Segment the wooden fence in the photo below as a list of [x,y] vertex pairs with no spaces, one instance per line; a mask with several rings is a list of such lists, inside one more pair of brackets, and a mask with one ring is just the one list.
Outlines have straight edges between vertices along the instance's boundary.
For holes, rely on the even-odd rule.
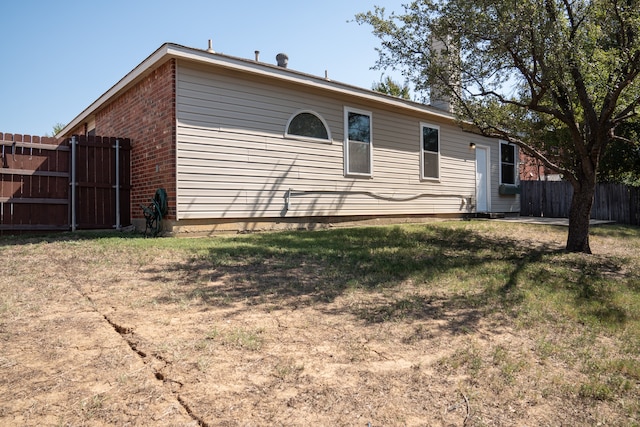
[[[568,218],[573,189],[570,183],[563,181],[521,181],[521,207],[520,216]],[[609,220],[628,225],[640,225],[640,188],[627,186],[620,184],[601,183],[597,185],[591,216],[592,219]]]
[[61,141],[51,138],[0,133],[1,158],[0,177],[0,233],[13,233],[20,232],[115,228],[130,225],[130,139],[99,137],[75,137]]

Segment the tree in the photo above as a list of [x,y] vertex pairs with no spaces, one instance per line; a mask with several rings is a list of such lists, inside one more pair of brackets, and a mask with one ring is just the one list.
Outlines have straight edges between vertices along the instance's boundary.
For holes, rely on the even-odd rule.
[[53,134],[54,136],[64,129],[65,125],[65,124],[58,122],[53,127]]
[[626,185],[640,187],[640,122],[637,121],[629,123],[625,123],[619,126],[618,130],[618,134],[624,137],[625,140],[617,139],[613,140],[608,146],[603,156],[598,175],[598,182],[605,182],[620,183]]
[[392,96],[397,97],[408,100],[410,99],[410,89],[407,84],[401,85],[393,80],[390,76],[386,76],[386,78],[381,79],[381,81],[373,84],[372,89],[375,91],[387,94]]
[[567,251],[590,253],[589,220],[600,162],[607,147],[615,140],[625,140],[618,131],[619,127],[634,117],[640,100],[640,0],[420,0],[404,6],[404,13],[387,16],[383,7],[355,16],[358,23],[370,24],[381,43],[377,68],[399,68],[414,85],[415,90],[433,90],[448,96],[461,125],[471,127],[484,135],[514,143],[571,182],[574,189],[569,219],[570,223],[566,246]]

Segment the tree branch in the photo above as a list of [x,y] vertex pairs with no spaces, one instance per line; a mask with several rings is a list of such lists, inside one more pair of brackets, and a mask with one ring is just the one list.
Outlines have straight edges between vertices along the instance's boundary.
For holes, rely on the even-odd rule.
[[[524,149],[526,153],[540,160],[544,166],[557,172],[569,176],[573,176],[573,172],[570,170],[561,166],[557,163],[553,162],[549,157],[532,145],[526,142],[520,138],[516,138],[511,131],[501,129],[497,126],[484,123],[480,123],[477,117],[472,117],[471,121],[474,127],[479,131],[481,135],[488,137],[501,139],[519,146]],[[467,108],[467,114],[473,116],[472,111]]]

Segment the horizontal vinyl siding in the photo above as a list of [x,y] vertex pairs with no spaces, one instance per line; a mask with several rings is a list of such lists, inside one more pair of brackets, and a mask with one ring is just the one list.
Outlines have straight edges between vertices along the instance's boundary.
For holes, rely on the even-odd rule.
[[286,123],[293,111],[290,97],[284,96],[284,92],[291,92],[294,96],[296,109],[311,108],[322,115],[332,125],[342,121],[342,111],[337,112],[333,116],[329,113],[334,111],[333,104],[322,102],[322,98],[311,98],[299,92],[293,92],[285,87],[274,87],[267,84],[238,79],[232,75],[218,74],[214,80],[208,72],[202,69],[180,67],[178,79],[178,120],[183,123],[208,128],[222,127],[232,129],[248,130],[264,133],[282,134]]
[[[419,141],[420,121],[431,121],[424,117],[411,117],[338,98],[303,92],[296,88],[277,86],[267,81],[249,80],[225,74],[211,74],[205,69],[179,62],[177,88],[177,219],[266,218],[312,216],[437,214],[468,212],[462,198],[475,196],[475,153],[469,149],[469,136],[454,126],[441,123],[441,182],[420,181]],[[345,178],[343,160],[344,106],[373,112],[373,178]],[[300,110],[311,110],[321,115],[329,125],[333,143],[305,141],[284,137],[285,126],[291,115]],[[287,208],[286,198],[289,190],[293,191]]]
[[[499,195],[499,184],[500,153],[499,142],[495,141],[491,149],[491,181],[492,185],[491,190],[491,210],[494,212],[503,212],[505,213],[520,212],[520,195]],[[519,157],[516,153],[516,159]]]

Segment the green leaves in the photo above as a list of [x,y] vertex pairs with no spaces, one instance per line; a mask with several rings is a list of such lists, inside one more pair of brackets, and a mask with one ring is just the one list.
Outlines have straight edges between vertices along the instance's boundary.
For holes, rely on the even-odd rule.
[[381,81],[373,84],[372,89],[375,91],[387,94],[392,96],[397,97],[404,99],[410,99],[410,89],[407,83],[402,85],[393,80],[389,75],[384,78]]
[[[589,200],[592,196],[600,162],[620,126],[634,117],[640,104],[640,0],[417,0],[404,6],[404,13],[386,15],[383,8],[357,15],[357,23],[371,25],[374,33],[381,41],[377,68],[401,69],[418,93],[429,94],[432,104],[452,109],[460,122],[473,125],[482,134],[518,144],[547,167],[560,173],[570,181],[582,200]],[[585,225],[570,226],[568,246],[588,249],[588,242],[574,243],[588,234],[589,203],[578,207],[572,223]]]
[[[384,8],[357,15],[356,22],[370,25],[382,42],[378,67],[401,68],[419,90],[428,91],[434,82],[448,83],[446,88],[451,96],[461,93],[459,111],[469,120],[480,123],[493,121],[496,110],[488,100],[537,112],[544,117],[552,117],[577,130],[590,114],[604,126],[612,114],[607,108],[620,102],[616,112],[625,111],[640,95],[640,89],[635,81],[640,68],[640,8],[637,1],[599,0],[579,0],[569,3],[556,0],[494,1],[489,0],[470,2],[463,0],[435,1],[415,1],[405,7],[405,13],[386,15]],[[446,44],[445,54],[433,47],[434,40]],[[484,111],[469,107],[471,103],[491,107]]]

